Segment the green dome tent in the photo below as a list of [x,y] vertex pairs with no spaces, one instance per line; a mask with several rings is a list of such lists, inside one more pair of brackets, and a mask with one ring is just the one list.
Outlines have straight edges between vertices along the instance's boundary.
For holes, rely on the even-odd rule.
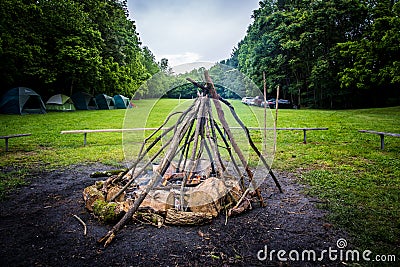
[[0,102],[0,112],[8,114],[42,114],[46,113],[45,106],[40,96],[33,90],[29,88],[23,87],[19,87],[8,90],[3,96]]
[[94,110],[98,109],[98,107],[95,98],[91,95],[87,93],[83,92],[77,92],[71,96],[71,98],[77,110]]
[[118,109],[125,109],[129,107],[130,107],[130,102],[129,98],[126,97],[122,95],[116,95],[112,98],[114,98],[115,106]]
[[96,101],[98,105],[99,109],[106,110],[114,109],[115,107],[114,99],[111,97],[107,95],[103,94],[100,94],[96,95]]
[[49,99],[46,103],[46,109],[49,111],[74,111],[76,110],[73,102],[71,98],[65,95],[61,94],[57,94],[49,98]]

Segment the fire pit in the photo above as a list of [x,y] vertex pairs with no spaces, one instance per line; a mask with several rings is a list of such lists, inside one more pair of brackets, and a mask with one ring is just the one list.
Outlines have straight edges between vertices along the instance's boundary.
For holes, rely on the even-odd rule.
[[[85,201],[86,208],[106,222],[117,222],[114,226],[99,242],[106,246],[112,241],[116,234],[127,222],[133,218],[151,223],[158,226],[165,224],[176,225],[195,225],[208,223],[225,209],[227,217],[238,214],[252,207],[252,203],[256,202],[261,206],[265,205],[257,185],[254,180],[254,175],[227,122],[221,103],[227,106],[230,112],[245,133],[247,140],[280,190],[282,189],[266,160],[254,144],[248,130],[244,125],[229,102],[223,99],[217,94],[213,83],[207,71],[204,71],[205,85],[188,79],[194,85],[199,89],[198,96],[185,111],[171,113],[160,127],[144,140],[137,158],[130,168],[84,189],[83,194]],[[177,120],[172,126],[166,127],[171,119]],[[230,161],[223,160],[221,148]]]

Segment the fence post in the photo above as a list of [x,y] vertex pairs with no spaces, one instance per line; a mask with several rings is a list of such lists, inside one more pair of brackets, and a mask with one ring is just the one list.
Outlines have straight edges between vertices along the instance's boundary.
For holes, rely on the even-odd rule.
[[381,144],[381,150],[384,150],[384,134],[380,134]]

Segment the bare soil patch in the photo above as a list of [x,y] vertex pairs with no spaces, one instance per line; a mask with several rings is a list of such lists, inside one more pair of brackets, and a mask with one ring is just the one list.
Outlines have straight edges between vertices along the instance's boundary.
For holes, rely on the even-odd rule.
[[[108,166],[95,164],[90,165],[74,166],[61,170],[37,174],[31,178],[29,186],[22,187],[9,195],[0,205],[0,266],[7,266],[273,266],[283,264],[276,259],[260,261],[256,254],[267,246],[269,251],[274,250],[296,251],[311,250],[319,252],[330,247],[336,248],[336,241],[340,238],[346,238],[346,234],[324,220],[324,211],[315,207],[318,200],[303,194],[304,186],[300,184],[294,174],[284,173],[276,173],[285,193],[281,195],[271,180],[262,185],[262,193],[268,207],[254,209],[239,216],[229,219],[225,226],[225,216],[220,216],[209,225],[189,227],[180,227],[164,226],[159,229],[153,226],[134,222],[125,227],[109,247],[103,248],[96,241],[106,234],[113,225],[104,225],[85,210],[82,195],[82,190],[100,178],[89,178],[90,173],[94,171],[113,169]],[[326,256],[324,261],[297,261],[284,263],[292,266],[340,266],[341,262],[330,262]],[[73,215],[80,217],[87,225],[87,235],[83,236],[83,227]]]

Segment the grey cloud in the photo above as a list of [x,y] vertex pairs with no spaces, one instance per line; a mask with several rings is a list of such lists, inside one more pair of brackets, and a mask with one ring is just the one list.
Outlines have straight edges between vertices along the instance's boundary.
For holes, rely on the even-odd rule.
[[142,42],[151,49],[158,59],[166,55],[177,58],[192,58],[183,56],[188,54],[197,55],[201,60],[212,61],[218,61],[227,58],[230,54],[234,46],[242,39],[251,20],[252,11],[258,7],[258,0],[170,0],[128,0],[128,7],[136,23]]

